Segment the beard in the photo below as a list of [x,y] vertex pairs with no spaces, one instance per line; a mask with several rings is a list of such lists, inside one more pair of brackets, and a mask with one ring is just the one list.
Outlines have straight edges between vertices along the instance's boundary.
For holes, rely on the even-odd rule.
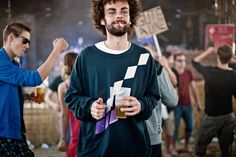
[[118,37],[121,36],[122,36],[128,32],[130,28],[130,25],[125,22],[121,21],[123,22],[121,22],[123,26],[124,25],[123,27],[120,26],[119,25],[117,29],[114,25],[117,25],[117,22],[113,22],[112,24],[108,25],[105,20],[105,24],[108,32],[113,35]]

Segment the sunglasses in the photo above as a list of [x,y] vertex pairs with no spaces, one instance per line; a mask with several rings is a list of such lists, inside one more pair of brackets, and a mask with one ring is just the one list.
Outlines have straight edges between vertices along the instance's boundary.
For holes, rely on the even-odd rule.
[[30,46],[30,40],[27,38],[22,36],[16,35],[18,38],[22,38],[22,44],[27,44],[27,42]]

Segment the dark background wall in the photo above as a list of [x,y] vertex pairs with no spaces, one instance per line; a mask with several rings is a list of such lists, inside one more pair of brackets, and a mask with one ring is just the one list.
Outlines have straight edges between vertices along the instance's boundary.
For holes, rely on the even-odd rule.
[[[90,0],[0,0],[0,28],[1,32],[9,21],[18,21],[23,22],[32,28],[32,33],[31,38],[32,42],[31,47],[28,51],[26,57],[27,64],[26,67],[30,69],[34,69],[44,61],[52,49],[52,40],[56,37],[62,36],[68,40],[71,49],[75,48],[79,49],[104,39],[102,35],[96,32],[91,23],[90,18]],[[141,0],[143,9],[146,10],[154,7],[160,5],[163,9],[169,29],[167,32],[158,35],[158,38],[162,47],[169,45],[181,45],[186,48],[191,49],[196,49],[194,48],[203,49],[204,31],[204,26],[208,23],[235,23],[235,16],[233,12],[235,9],[234,0],[153,0]],[[228,8],[227,14],[219,11],[216,13],[215,2],[219,2],[223,8]],[[131,36],[131,40],[136,40],[135,33]],[[2,37],[0,37],[0,43],[2,43]],[[226,6],[226,3],[231,4],[230,6]]]

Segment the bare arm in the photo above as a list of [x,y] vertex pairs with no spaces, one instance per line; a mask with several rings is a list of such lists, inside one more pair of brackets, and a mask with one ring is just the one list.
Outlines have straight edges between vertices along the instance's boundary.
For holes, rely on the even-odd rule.
[[42,80],[44,80],[48,75],[52,69],[56,61],[59,56],[64,50],[68,48],[68,44],[67,41],[62,38],[58,38],[60,39],[55,39],[53,42],[53,49],[51,53],[44,63],[38,68],[38,71]]
[[66,92],[65,83],[66,82],[64,82],[60,84],[58,88],[58,94],[59,104],[61,108],[61,116],[62,114],[61,122],[62,126],[61,124],[62,133],[59,144],[58,145],[59,150],[63,151],[67,150],[67,145],[66,138],[69,124],[69,120],[68,109],[64,101],[64,97]]
[[216,50],[212,47],[209,47],[208,49],[196,57],[195,56],[194,61],[199,63],[200,62],[209,55],[215,51]]
[[234,54],[230,61],[231,64],[236,64],[236,56]]
[[190,85],[191,90],[193,93],[192,94],[194,99],[197,106],[198,111],[201,111],[202,109],[200,100],[199,95],[198,88],[197,90],[196,82],[194,81],[192,81]]

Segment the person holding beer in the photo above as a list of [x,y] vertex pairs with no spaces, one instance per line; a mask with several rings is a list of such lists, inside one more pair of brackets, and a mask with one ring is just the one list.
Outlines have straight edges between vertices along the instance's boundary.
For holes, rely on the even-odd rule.
[[[154,108],[155,108],[160,97],[158,89],[157,75],[154,61],[146,49],[132,43],[127,39],[137,21],[142,6],[138,0],[92,0],[92,16],[95,27],[99,30],[106,36],[106,40],[97,43],[82,50],[75,63],[71,76],[70,84],[67,92],[65,96],[65,101],[67,105],[73,112],[76,117],[81,120],[81,123],[77,156],[82,157],[150,157],[151,153],[151,149],[150,140],[145,121],[150,117]],[[127,116],[122,118],[116,117],[115,108],[116,96],[120,94],[124,94],[123,101],[123,106],[119,109]]]
[[7,25],[3,32],[3,46],[0,50],[0,90],[5,92],[0,93],[0,156],[33,157],[34,155],[32,151],[28,147],[24,133],[25,133],[25,127],[23,117],[23,112],[24,98],[21,86],[36,86],[41,84],[43,80],[47,77],[57,59],[62,52],[68,47],[68,43],[62,38],[58,38],[53,41],[53,49],[51,53],[47,59],[37,70],[33,71],[29,71],[22,69],[18,67],[18,63],[13,59],[16,57],[21,57],[29,47],[30,43],[30,28],[21,23],[14,23]]

